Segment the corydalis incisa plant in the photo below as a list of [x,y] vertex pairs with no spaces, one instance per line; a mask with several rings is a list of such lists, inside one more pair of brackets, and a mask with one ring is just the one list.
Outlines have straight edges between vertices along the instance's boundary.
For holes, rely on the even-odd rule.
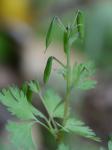
[[[64,145],[64,139],[63,132],[68,134],[73,133],[96,141],[100,140],[90,128],[85,125],[85,123],[71,116],[70,111],[70,104],[71,92],[74,88],[77,89],[87,90],[95,87],[96,81],[90,79],[94,72],[93,68],[91,63],[87,63],[79,64],[76,63],[72,66],[70,63],[70,59],[71,49],[74,42],[79,38],[83,39],[84,35],[83,26],[83,15],[81,11],[78,11],[73,22],[70,25],[64,26],[60,19],[58,17],[54,17],[51,23],[47,33],[46,42],[46,49],[48,48],[52,40],[53,36],[54,25],[56,24],[60,27],[63,32],[63,44],[64,50],[66,57],[66,64],[64,64],[59,60],[53,56],[49,57],[44,71],[44,75],[43,79],[45,84],[47,84],[51,73],[52,67],[52,62],[55,61],[60,64],[61,68],[61,73],[66,83],[66,92],[64,98],[61,98],[54,90],[48,89],[44,92],[43,92],[41,87],[37,80],[30,81],[25,83],[21,88],[14,86],[2,90],[0,94],[0,102],[7,107],[7,110],[17,117],[20,121],[19,122],[9,121],[6,128],[10,133],[10,137],[12,145],[18,150],[22,149],[23,150],[32,150],[37,149],[35,145],[32,140],[31,130],[34,124],[38,123],[51,133],[57,142],[57,150],[67,150],[70,148]],[[32,93],[36,93],[40,98],[44,107],[47,112],[47,117],[40,111],[32,105]]]

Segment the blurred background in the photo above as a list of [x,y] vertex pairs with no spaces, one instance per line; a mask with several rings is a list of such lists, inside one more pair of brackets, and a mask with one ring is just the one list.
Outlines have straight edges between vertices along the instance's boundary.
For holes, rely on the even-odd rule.
[[[81,62],[91,60],[95,62],[96,66],[96,73],[95,77],[98,82],[98,84],[94,90],[76,92],[72,94],[73,98],[72,103],[73,114],[74,114],[86,122],[86,124],[90,126],[103,141],[100,143],[91,142],[77,136],[71,136],[68,141],[75,150],[98,150],[100,145],[100,144],[106,148],[108,139],[111,134],[112,130],[112,1],[110,0],[103,1],[103,0],[96,1],[94,0],[9,0],[0,0],[0,89],[12,84],[17,84],[19,87],[24,81],[37,78],[43,86],[42,77],[46,62],[49,56],[53,55],[60,59],[61,61],[65,62],[65,54],[64,56],[62,41],[63,35],[59,29],[55,28],[54,40],[46,54],[44,53],[45,49],[45,37],[51,20],[55,15],[59,16],[64,23],[65,24],[69,22],[74,18],[74,14],[77,9],[83,10],[84,14],[84,30],[85,32],[84,41],[77,40],[74,44],[71,59],[72,62],[76,61]],[[39,127],[35,127],[35,138],[40,148],[39,150],[50,150],[55,149],[55,144],[53,140],[48,133]],[[7,134],[5,130],[5,125],[7,121],[13,117],[6,111],[6,109],[0,104],[0,132],[1,150],[2,150],[2,145],[6,140]],[[59,66],[56,64],[54,64],[51,79],[48,86],[49,88],[51,86],[63,96],[65,91],[65,85],[63,80],[57,75],[55,71]],[[40,104],[38,99],[34,97],[34,105],[41,108],[41,104]]]

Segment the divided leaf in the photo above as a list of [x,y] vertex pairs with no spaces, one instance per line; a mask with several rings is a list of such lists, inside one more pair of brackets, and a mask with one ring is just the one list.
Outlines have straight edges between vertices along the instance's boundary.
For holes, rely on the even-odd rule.
[[77,134],[86,138],[88,138],[96,141],[100,141],[101,140],[97,137],[96,136],[95,134],[89,127],[85,126],[85,124],[81,121],[79,121],[73,118],[69,118],[66,123],[64,127],[65,131],[72,132],[76,133]]
[[21,88],[21,89],[24,93],[26,95],[27,99],[31,104],[32,101],[32,94],[33,94],[30,88],[27,83],[24,83]]
[[96,81],[91,79],[91,78],[95,72],[95,70],[93,64],[94,63],[86,63],[84,64],[75,64],[72,71],[71,80],[72,80],[71,82],[73,83],[71,83],[73,87],[78,89],[85,90],[91,89],[95,87],[97,82]]
[[52,90],[47,90],[45,93],[44,98],[45,104],[51,116],[55,117],[59,117],[60,118],[61,117],[62,118],[64,114],[64,105],[59,103],[61,103],[61,98]]
[[48,58],[46,66],[44,72],[44,79],[43,77],[44,83],[47,83],[49,79],[51,73],[52,67],[53,57],[52,56]]
[[32,132],[31,134],[32,130],[32,127],[33,123],[18,123],[9,121],[6,127],[6,128],[10,134],[9,135],[11,142],[11,143],[16,150],[21,150],[19,149],[24,150],[34,150],[35,148],[35,147],[32,140]]
[[63,118],[64,114],[64,103],[62,102],[60,102],[56,107],[54,111],[54,112],[53,116],[57,118]]
[[54,17],[49,27],[46,38],[46,50],[48,48],[52,40],[52,34],[54,27],[54,23],[56,19],[56,17]]
[[26,119],[24,120],[31,119],[35,119],[35,116],[38,116],[42,118],[44,117],[42,113],[33,107],[28,101],[26,96],[23,91],[20,90],[16,87],[10,87],[10,88],[6,90],[7,89],[3,89],[1,93],[0,94],[0,102],[7,107],[8,111],[12,113],[14,115],[20,119]]
[[40,91],[40,87],[38,81],[34,80],[32,80],[32,82],[31,80],[29,84],[28,84],[32,92],[38,93]]

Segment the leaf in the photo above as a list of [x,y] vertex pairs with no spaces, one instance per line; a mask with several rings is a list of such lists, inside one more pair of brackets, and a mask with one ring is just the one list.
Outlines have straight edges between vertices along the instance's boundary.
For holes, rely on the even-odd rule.
[[23,91],[27,98],[28,102],[30,102],[31,104],[32,100],[32,94],[33,94],[31,90],[30,89],[30,88],[27,83],[24,83],[21,88],[22,92]]
[[56,107],[54,111],[53,116],[57,118],[63,118],[64,114],[64,103],[59,103]]
[[79,36],[82,40],[84,37],[84,33],[83,20],[84,22],[83,17],[83,13],[80,11],[78,11],[78,15],[76,19],[78,32],[79,32]]
[[19,149],[24,150],[34,150],[35,148],[34,144],[33,144],[31,131],[32,129],[32,125],[34,124],[30,123],[18,123],[9,121],[6,127],[6,128],[10,134],[9,136],[11,140],[12,145],[16,148],[14,149],[21,150]]
[[78,87],[78,88],[83,90],[87,90],[95,88],[95,87],[97,83],[96,81],[92,80],[88,80],[86,81],[85,81],[81,83],[80,84]]
[[112,150],[112,141],[109,141],[108,144],[108,149],[111,150]]
[[73,44],[78,38],[77,34],[72,36],[71,36],[69,40],[69,45],[72,46]]
[[67,77],[67,69],[65,68],[60,68],[62,69],[57,69],[57,74],[62,76],[66,81]]
[[79,121],[73,118],[69,118],[66,123],[64,127],[66,132],[67,129],[69,133],[70,132],[73,132],[77,134],[86,138],[92,139],[93,140],[97,141],[101,140],[97,137],[96,136],[95,134],[89,127],[85,126],[85,124],[81,121]]
[[58,149],[56,150],[70,150],[68,146],[62,143],[58,146]]
[[46,50],[48,48],[52,40],[52,35],[54,24],[56,17],[54,17],[49,27],[46,38]]
[[32,82],[31,80],[29,84],[28,82],[28,84],[32,92],[38,93],[40,91],[40,87],[38,81],[34,80],[32,80]]
[[20,119],[26,119],[24,120],[31,119],[35,119],[35,116],[38,116],[42,118],[44,117],[44,115],[29,103],[26,96],[23,91],[20,90],[16,87],[10,87],[10,88],[6,90],[7,89],[3,89],[1,93],[0,94],[0,102],[7,107],[8,111],[12,113],[14,115]]
[[49,90],[46,91],[44,97],[45,104],[51,116],[55,117],[59,117],[59,118],[63,116],[64,112],[64,108],[62,104],[60,105],[59,105],[61,101],[61,99],[54,91],[49,89]]
[[21,89],[24,93],[26,96],[28,89],[28,85],[25,83],[23,83]]
[[75,64],[73,67],[71,78],[72,81],[71,81],[74,88],[84,90],[88,90],[95,87],[97,82],[96,81],[91,79],[95,72],[94,66],[93,63],[89,62],[88,63],[82,64]]
[[52,58],[52,56],[48,58],[46,66],[44,72],[44,80],[43,78],[45,84],[46,83],[47,83],[49,79],[52,67],[53,56]]

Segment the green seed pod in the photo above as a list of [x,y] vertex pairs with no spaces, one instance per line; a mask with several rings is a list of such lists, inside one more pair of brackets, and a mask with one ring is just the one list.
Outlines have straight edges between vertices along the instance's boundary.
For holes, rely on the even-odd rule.
[[46,40],[46,50],[48,48],[52,40],[52,34],[54,27],[54,23],[56,19],[56,17],[54,17],[53,20],[52,20],[47,33]]
[[44,79],[43,77],[44,83],[47,83],[49,79],[52,67],[53,56],[52,58],[52,56],[48,58],[46,66],[44,72]]
[[79,35],[79,36],[82,40],[84,37],[84,33],[83,20],[83,14],[80,10],[78,13],[78,15],[76,20],[77,24],[77,28]]

